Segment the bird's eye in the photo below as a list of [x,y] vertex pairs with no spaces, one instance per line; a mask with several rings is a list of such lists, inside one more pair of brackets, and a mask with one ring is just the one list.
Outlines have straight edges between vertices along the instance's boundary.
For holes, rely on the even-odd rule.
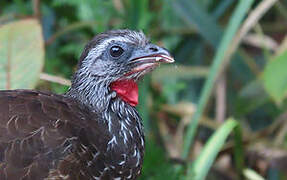
[[110,50],[110,53],[112,57],[118,57],[122,55],[124,51],[123,48],[122,48],[119,46],[112,46]]

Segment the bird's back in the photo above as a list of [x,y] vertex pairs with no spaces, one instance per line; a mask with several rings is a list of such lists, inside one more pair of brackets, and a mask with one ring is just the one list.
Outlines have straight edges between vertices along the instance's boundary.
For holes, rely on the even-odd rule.
[[[75,162],[77,159],[73,153],[79,141],[77,137],[81,133],[81,130],[86,128],[89,111],[87,111],[76,102],[64,96],[36,91],[26,90],[17,90],[11,91],[0,91],[0,180],[35,179],[43,179],[49,176],[54,177],[58,176],[65,180],[64,174],[70,174],[70,171],[78,172],[81,162]],[[80,177],[79,172],[78,174],[73,177]]]

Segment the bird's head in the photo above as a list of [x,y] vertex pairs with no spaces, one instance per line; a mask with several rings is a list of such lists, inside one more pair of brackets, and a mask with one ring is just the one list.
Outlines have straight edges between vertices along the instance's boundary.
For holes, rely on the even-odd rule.
[[75,73],[70,91],[78,89],[78,93],[82,93],[83,98],[88,98],[91,96],[104,96],[104,94],[110,94],[114,93],[114,96],[118,96],[134,107],[137,103],[137,81],[143,77],[143,76],[157,67],[161,63],[172,63],[174,60],[166,49],[150,43],[143,33],[129,30],[112,30],[95,36],[86,46],[80,58],[77,72]]

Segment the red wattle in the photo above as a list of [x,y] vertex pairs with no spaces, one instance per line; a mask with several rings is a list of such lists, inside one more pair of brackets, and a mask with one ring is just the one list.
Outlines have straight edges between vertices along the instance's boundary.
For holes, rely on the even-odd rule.
[[138,87],[137,83],[132,80],[118,80],[120,81],[116,81],[112,83],[111,82],[110,89],[116,91],[118,96],[123,100],[128,103],[132,106],[136,106],[138,103]]

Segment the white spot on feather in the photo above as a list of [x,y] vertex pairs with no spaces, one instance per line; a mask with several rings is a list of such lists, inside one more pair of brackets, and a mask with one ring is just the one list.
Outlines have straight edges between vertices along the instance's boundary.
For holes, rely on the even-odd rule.
[[131,137],[132,139],[133,137],[133,133],[130,131],[128,131]]
[[125,162],[126,161],[122,161],[117,164],[120,165],[120,166],[124,164]]
[[108,146],[110,146],[107,148],[113,148],[114,145],[118,143],[117,142],[116,136],[112,136],[114,137],[108,142]]
[[128,130],[128,129],[125,124],[125,121],[121,121],[121,131],[125,130],[123,129],[127,130]]
[[92,176],[94,180],[99,180],[101,178],[94,176]]
[[126,133],[126,131],[123,131],[124,137],[124,142],[126,145],[127,140],[128,141]]

